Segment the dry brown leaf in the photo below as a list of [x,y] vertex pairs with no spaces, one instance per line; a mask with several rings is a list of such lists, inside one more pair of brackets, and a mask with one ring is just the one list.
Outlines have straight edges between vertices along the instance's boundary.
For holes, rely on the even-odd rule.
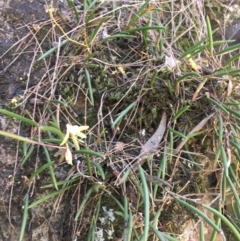
[[208,79],[206,78],[205,80],[200,83],[192,98],[192,102],[196,101],[196,99],[200,91],[204,86],[206,82]]
[[156,131],[151,137],[145,144],[142,148],[139,155],[138,161],[132,166],[133,171],[135,171],[137,170],[139,165],[143,165],[147,158],[151,157],[152,155],[156,153],[159,147],[159,145],[162,139],[166,129],[167,117],[165,112],[164,112],[161,119],[160,123]]
[[[205,118],[190,131],[188,135],[190,135],[201,130],[208,121],[215,113],[212,113]],[[181,141],[181,142],[174,151],[174,155],[175,154],[179,153],[182,148],[186,143],[189,139],[185,139]]]

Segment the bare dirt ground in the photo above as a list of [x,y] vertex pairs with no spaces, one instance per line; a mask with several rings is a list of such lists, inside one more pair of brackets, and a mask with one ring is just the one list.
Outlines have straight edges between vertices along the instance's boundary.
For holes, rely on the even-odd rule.
[[[35,70],[31,68],[35,49],[37,42],[36,38],[40,41],[44,37],[44,33],[34,36],[31,32],[33,28],[32,24],[40,24],[48,19],[44,6],[47,2],[43,0],[34,1],[22,0],[0,0],[0,106],[3,107],[8,104],[13,96],[23,94],[25,89],[36,84],[44,73],[42,67],[38,66]],[[22,208],[24,196],[24,189],[28,188],[24,180],[23,175],[26,179],[30,172],[25,168],[20,168],[18,155],[16,146],[16,142],[1,136],[0,139],[0,229],[0,241],[18,240],[22,219]],[[58,209],[60,214],[48,219],[45,218],[51,216],[52,207],[47,205],[41,209],[37,209],[30,214],[31,218],[30,224],[27,228],[24,240],[62,240],[63,235],[62,230],[61,214],[62,206]],[[12,133],[18,133],[18,123],[11,120],[0,115],[0,129],[8,131]],[[65,236],[64,240],[71,240]]]

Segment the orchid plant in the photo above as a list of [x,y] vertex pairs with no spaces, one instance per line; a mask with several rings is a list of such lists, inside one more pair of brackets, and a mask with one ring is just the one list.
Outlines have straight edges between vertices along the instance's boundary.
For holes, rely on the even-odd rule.
[[[85,139],[86,137],[86,135],[82,132],[89,129],[89,126],[80,126],[68,124],[66,126],[67,130],[63,140],[60,146],[66,145],[65,158],[66,162],[71,165],[72,165],[72,153],[67,143],[70,138],[72,140],[74,145],[76,149],[76,150],[80,150],[79,141],[82,142],[81,138],[82,139]],[[77,138],[79,137],[80,139]]]

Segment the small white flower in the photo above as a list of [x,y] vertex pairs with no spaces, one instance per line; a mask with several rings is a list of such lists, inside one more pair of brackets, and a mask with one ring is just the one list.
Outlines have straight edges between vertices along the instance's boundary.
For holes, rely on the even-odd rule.
[[66,126],[67,128],[67,132],[61,144],[59,145],[61,146],[67,143],[68,139],[71,138],[77,150],[81,149],[80,148],[78,142],[77,137],[80,137],[82,139],[86,138],[86,135],[82,132],[88,129],[90,127],[88,126],[78,126],[76,125],[72,126],[71,124],[67,124]]

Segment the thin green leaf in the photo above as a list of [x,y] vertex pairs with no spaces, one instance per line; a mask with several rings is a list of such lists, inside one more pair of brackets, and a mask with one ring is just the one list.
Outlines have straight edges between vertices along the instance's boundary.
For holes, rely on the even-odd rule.
[[[30,145],[30,146],[26,154],[21,163],[21,166],[23,166],[28,159],[29,159],[33,152],[35,147],[35,145]],[[24,143],[26,143],[25,141]]]
[[139,171],[140,178],[142,182],[143,188],[143,193],[144,211],[144,227],[143,234],[140,240],[141,241],[147,241],[148,239],[149,234],[150,216],[150,210],[149,193],[148,188],[146,180],[142,167],[139,165],[138,169]]
[[176,82],[178,84],[182,82],[190,80],[188,78],[192,79],[192,77],[199,77],[201,76],[197,73],[195,72],[191,72],[186,74],[185,74],[177,79]]
[[112,124],[113,127],[115,127],[122,118],[125,117],[128,112],[136,105],[137,101],[135,101],[129,105],[126,109],[122,111]]
[[27,142],[23,142],[23,155],[26,156],[27,154],[27,150],[28,146],[27,148]]
[[145,2],[139,9],[136,13],[132,15],[132,17],[129,22],[128,24],[128,28],[129,27],[135,24],[136,20],[137,22],[139,18],[144,15],[145,11],[146,13],[146,8],[150,1],[151,0],[146,0]]
[[228,176],[228,169],[229,165],[228,167],[228,161],[226,153],[224,148],[221,144],[220,147],[222,159],[223,164],[224,168],[224,173],[227,178]]
[[240,69],[237,69],[233,68],[231,69],[221,69],[216,71],[214,75],[217,77],[221,77],[226,75],[230,75],[234,76],[236,75],[240,75]]
[[120,34],[110,35],[102,40],[102,42],[112,39],[121,38],[126,38],[127,39],[132,38],[136,38],[136,36],[135,35],[131,35],[127,34],[119,33]]
[[105,181],[105,174],[100,164],[99,164],[95,162],[91,162],[92,165],[95,166],[100,175],[103,181],[104,179]]
[[202,212],[198,209],[196,208],[184,201],[175,196],[173,198],[178,202],[184,206],[188,209],[195,214],[199,215],[201,217],[214,229],[219,233],[221,232],[221,229],[209,218]]
[[190,108],[190,105],[185,105],[187,106],[182,107],[175,115],[172,120],[173,121],[177,120],[180,116]]
[[93,91],[92,86],[89,72],[85,67],[85,75],[87,80],[89,93],[90,97],[90,101],[92,106],[94,106],[94,104]]
[[213,36],[210,20],[208,16],[207,15],[206,22],[208,35],[209,45],[210,51],[212,55],[213,53]]
[[14,134],[3,131],[0,130],[0,135],[10,138],[20,141],[21,141],[33,144],[40,144],[37,142],[24,137]]
[[239,49],[240,47],[240,43],[226,48],[225,48],[222,50],[214,54],[217,55],[215,56],[223,54],[227,54],[231,52]]
[[235,201],[235,203],[237,208],[238,214],[237,212],[237,217],[240,217],[240,200],[238,192],[235,187],[231,179],[229,178],[231,177],[226,177],[227,179],[227,181],[232,191]]
[[132,233],[134,224],[133,221],[133,216],[131,210],[129,210],[128,221],[127,237],[126,241],[132,241]]
[[53,161],[50,162],[43,165],[39,168],[32,174],[30,179],[32,179],[37,175],[43,171],[54,163]]
[[58,129],[60,128],[56,128],[51,126],[42,126],[39,128],[43,131],[45,131],[56,134],[56,136],[57,134],[59,138],[62,139],[64,138],[64,134],[61,132],[62,131]]
[[224,66],[226,67],[232,62],[239,59],[240,57],[240,53],[235,55],[234,56],[227,60]]
[[[50,165],[49,168],[51,178],[54,186],[57,191],[58,189],[57,183],[54,171],[52,165]],[[48,163],[51,163],[51,161],[49,153],[46,147],[44,145],[43,147],[45,156]]]
[[4,109],[1,109],[0,107],[0,113],[5,115],[9,116],[18,120],[34,126],[36,127],[39,125],[36,122],[30,119],[17,114]]
[[161,232],[156,228],[155,227],[152,223],[150,223],[150,227],[154,233],[158,238],[160,241],[171,241],[169,240],[177,241],[177,239],[170,237],[172,238],[165,237],[162,232]]
[[220,218],[233,233],[236,237],[237,239],[235,240],[240,240],[240,233],[238,231],[230,221],[223,215],[219,212],[213,208],[203,204],[203,207],[207,209],[207,210],[211,212],[218,217],[220,217]]
[[98,33],[100,29],[105,22],[106,18],[102,18],[102,19],[98,25],[98,26],[94,28],[91,32],[91,36],[90,34],[88,41],[88,45],[92,45],[92,43],[94,39]]
[[21,228],[20,232],[19,241],[22,241],[23,239],[26,227],[28,215],[28,208],[29,200],[29,196],[28,192],[25,196],[24,209],[22,221]]
[[169,131],[180,137],[183,139],[187,139],[189,138],[185,135],[169,127],[168,129],[171,130]]
[[224,108],[222,104],[218,102],[213,99],[207,97],[207,98],[210,102],[214,104],[218,107],[223,111],[224,111],[224,112],[229,114],[229,112]]
[[153,75],[151,79],[150,85],[152,89],[155,82],[155,80],[158,74],[158,70],[156,70]]
[[86,204],[89,199],[89,198],[93,191],[97,189],[102,188],[102,186],[98,184],[93,186],[87,191],[87,192],[85,196],[80,205],[75,217],[74,221],[77,221],[78,218]]
[[80,19],[79,12],[76,7],[73,1],[74,0],[67,0],[68,6],[73,9],[76,19],[76,20],[78,24]]
[[165,30],[166,28],[162,26],[142,26],[144,27],[139,27],[131,29],[129,29],[122,32],[124,33],[133,33],[141,31],[156,30]]
[[131,171],[129,170],[131,169],[127,169],[124,173],[121,178],[118,182],[117,184],[120,185],[127,180],[128,177]]
[[200,225],[200,241],[205,241],[204,232],[205,234],[204,229],[203,220],[202,222],[201,220]]
[[45,53],[40,56],[37,60],[38,61],[39,61],[47,57],[53,53],[53,52],[57,51],[60,46],[60,48],[62,47],[68,43],[69,42],[68,38],[67,40],[65,40],[59,45],[57,45],[52,48]]
[[28,209],[33,208],[38,205],[44,202],[49,199],[54,197],[55,196],[60,194],[71,188],[73,186],[68,186],[64,188],[57,191],[55,191],[47,195],[46,195],[34,202],[30,205],[29,205]]
[[[81,177],[79,176],[81,175],[77,173],[74,177],[74,178],[67,180],[59,181],[56,183],[58,187],[59,186],[64,185],[68,185],[72,183],[77,181],[77,178]],[[51,183],[40,187],[41,189],[50,188],[54,187],[55,186]]]
[[75,154],[87,154],[91,156],[94,156],[99,157],[103,159],[105,159],[105,156],[98,152],[93,151],[89,149],[82,149],[74,151]]

